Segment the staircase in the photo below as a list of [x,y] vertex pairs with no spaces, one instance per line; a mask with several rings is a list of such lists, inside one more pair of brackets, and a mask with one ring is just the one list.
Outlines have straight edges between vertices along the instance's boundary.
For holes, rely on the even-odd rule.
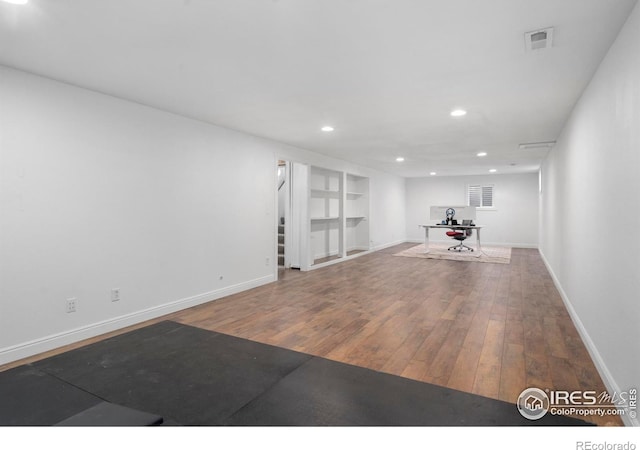
[[284,243],[285,234],[284,225],[284,218],[280,218],[281,223],[278,227],[278,265],[280,268],[284,268],[284,262],[285,264],[284,257],[285,250]]
[[[285,268],[285,226],[284,228],[285,218],[280,216],[280,222],[278,226],[278,268]],[[287,194],[281,194],[281,190],[285,184],[286,180],[286,162],[282,161],[279,161],[278,166],[278,190],[279,214],[283,214],[281,202],[285,201],[284,195],[289,195]]]

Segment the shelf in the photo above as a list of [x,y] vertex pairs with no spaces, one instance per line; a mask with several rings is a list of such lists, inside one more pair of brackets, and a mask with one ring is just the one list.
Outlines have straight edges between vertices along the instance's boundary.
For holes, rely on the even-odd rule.
[[344,246],[348,256],[350,251],[357,249],[366,251],[370,248],[369,235],[369,222],[368,217],[370,212],[369,199],[370,186],[369,183],[369,178],[347,173],[345,176],[345,189],[346,193],[345,202],[345,239]]
[[308,212],[309,222],[307,245],[307,268],[315,268],[339,262],[358,252],[366,252],[370,249],[369,232],[369,221],[370,207],[369,203],[370,189],[369,178],[348,173],[310,166],[308,185]]
[[340,218],[338,217],[311,217],[310,221],[322,221],[333,220],[337,220]]
[[333,190],[317,189],[311,189],[311,194],[317,196],[327,196],[336,197],[340,195],[340,191]]

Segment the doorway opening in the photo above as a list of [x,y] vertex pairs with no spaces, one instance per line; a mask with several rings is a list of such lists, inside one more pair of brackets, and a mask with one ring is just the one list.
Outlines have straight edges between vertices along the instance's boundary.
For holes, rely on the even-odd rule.
[[277,272],[278,280],[291,273],[293,269],[300,269],[300,240],[301,214],[304,210],[300,207],[304,192],[296,183],[296,179],[305,180],[300,174],[302,165],[283,160],[278,160],[277,167],[277,222],[276,255],[278,267]]
[[278,271],[279,279],[282,274],[281,272],[286,268],[286,252],[285,243],[287,234],[285,224],[287,224],[287,213],[285,210],[288,203],[290,195],[289,192],[290,189],[288,181],[288,163],[285,161],[279,160],[277,170],[277,187],[278,191],[277,220],[277,257]]

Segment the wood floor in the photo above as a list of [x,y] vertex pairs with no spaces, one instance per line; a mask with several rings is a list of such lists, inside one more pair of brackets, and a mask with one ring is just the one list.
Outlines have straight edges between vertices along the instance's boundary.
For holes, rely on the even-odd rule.
[[[527,387],[570,390],[606,390],[536,249],[513,249],[511,264],[495,264],[398,257],[392,255],[415,244],[403,244],[310,272],[282,271],[280,281],[163,317],[182,323],[307,353],[392,374],[515,403],[519,394]],[[618,418],[588,418],[599,425],[622,425]]]

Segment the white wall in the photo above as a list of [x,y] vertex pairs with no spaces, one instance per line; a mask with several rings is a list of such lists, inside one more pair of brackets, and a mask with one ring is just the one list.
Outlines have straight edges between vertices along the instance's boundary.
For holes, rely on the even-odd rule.
[[[395,194],[383,196],[374,204],[373,217],[379,217],[403,203],[403,179],[382,174],[268,140],[261,139],[0,66],[0,364],[274,280],[275,272],[276,159],[281,158],[367,173],[378,188]],[[404,217],[403,213],[372,228],[375,241],[382,244],[404,239]],[[77,313],[65,313],[66,298],[77,297]],[[121,301],[111,302],[110,289],[121,289]]]
[[627,22],[574,109],[557,142],[542,166],[541,223],[541,252],[555,278],[581,332],[610,388],[625,390],[640,384],[640,258],[640,204],[637,197],[640,192],[640,6],[636,5]]
[[[471,176],[408,178],[406,182],[407,238],[413,241],[420,241],[424,239],[424,230],[417,225],[436,222],[430,219],[430,206],[466,205],[466,185],[471,184],[494,184],[494,210],[477,210],[475,223],[483,226],[481,234],[483,244],[502,245],[517,247],[538,247],[538,174],[531,174]],[[449,240],[442,230],[432,230],[429,237],[434,240]]]

